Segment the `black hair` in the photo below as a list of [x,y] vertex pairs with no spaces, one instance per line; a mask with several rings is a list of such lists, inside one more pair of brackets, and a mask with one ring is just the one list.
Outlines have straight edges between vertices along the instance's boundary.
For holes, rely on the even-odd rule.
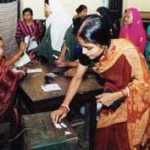
[[96,11],[100,14],[103,19],[105,19],[105,22],[106,20],[108,24],[110,29],[112,28],[113,24],[112,17],[111,19],[111,14],[109,8],[103,7],[98,7]]
[[85,18],[84,16],[82,17],[73,18],[73,34],[76,36],[81,25]]
[[85,18],[78,32],[78,36],[82,38],[84,41],[96,44],[105,45],[109,46],[110,45],[111,37],[109,29],[108,24],[105,20],[98,15],[94,14],[93,15],[89,15],[86,17]]
[[26,12],[29,12],[33,17],[33,10],[30,8],[26,8],[23,10],[23,14],[24,16]]
[[76,7],[76,12],[77,14],[81,13],[84,9],[87,9],[87,6],[82,4],[77,8]]
[[0,41],[3,41],[3,39],[1,35],[0,37]]
[[49,4],[49,0],[45,0],[45,3],[48,4]]

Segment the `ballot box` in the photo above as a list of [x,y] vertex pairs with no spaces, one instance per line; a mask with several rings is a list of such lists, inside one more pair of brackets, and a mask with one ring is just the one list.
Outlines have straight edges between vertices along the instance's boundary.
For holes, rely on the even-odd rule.
[[23,115],[22,118],[22,127],[24,128],[25,132],[24,136],[23,137],[23,149],[26,150],[78,150],[80,149],[78,145],[78,138],[76,134],[72,128],[67,121],[64,121],[58,124],[53,124],[53,123],[50,117],[49,112],[43,112],[45,113],[40,113],[28,115]]

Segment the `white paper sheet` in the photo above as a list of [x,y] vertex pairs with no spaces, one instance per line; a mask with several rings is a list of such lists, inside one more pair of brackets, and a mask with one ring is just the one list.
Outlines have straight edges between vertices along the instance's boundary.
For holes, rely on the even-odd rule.
[[30,58],[26,52],[24,52],[24,55],[15,63],[15,67],[21,67],[27,64],[31,61]]
[[39,73],[43,71],[41,68],[36,68],[32,69],[27,69],[27,73]]
[[42,85],[41,87],[44,92],[49,92],[56,91],[60,91],[61,89],[61,87],[57,84],[44,84],[46,85]]

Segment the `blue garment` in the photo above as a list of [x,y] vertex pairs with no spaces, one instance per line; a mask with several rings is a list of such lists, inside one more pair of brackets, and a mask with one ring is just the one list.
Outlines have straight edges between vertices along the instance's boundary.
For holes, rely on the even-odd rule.
[[82,48],[77,42],[74,46],[73,52],[73,56],[74,60],[79,59],[80,55],[81,57],[82,52]]
[[[148,40],[144,54],[149,68],[150,68],[150,58],[149,60],[150,56],[150,40]],[[150,36],[150,24],[147,29],[147,35]]]

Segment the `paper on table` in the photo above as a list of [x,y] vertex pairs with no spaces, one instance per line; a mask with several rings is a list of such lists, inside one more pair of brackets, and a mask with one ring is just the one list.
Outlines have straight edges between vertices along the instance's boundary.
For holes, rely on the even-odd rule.
[[37,68],[33,69],[27,69],[27,73],[39,73],[43,71],[41,68]]
[[62,90],[61,89],[61,87],[57,84],[44,84],[46,85],[42,85],[41,87],[44,92],[58,91]]
[[24,52],[23,56],[15,63],[15,67],[21,67],[25,65],[31,61],[30,58],[26,52]]

